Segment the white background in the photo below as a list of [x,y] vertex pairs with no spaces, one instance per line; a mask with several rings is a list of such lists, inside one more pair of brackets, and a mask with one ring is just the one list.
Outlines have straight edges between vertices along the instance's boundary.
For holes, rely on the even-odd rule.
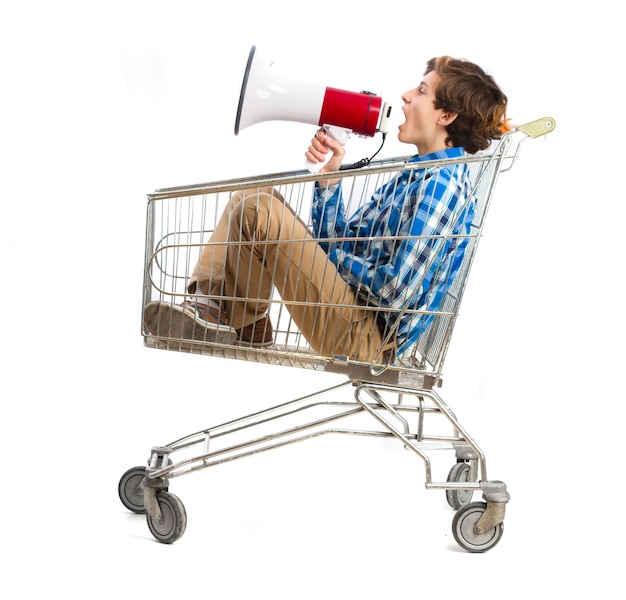
[[[1,403],[2,493],[0,503],[0,592],[3,598],[135,598],[141,596],[238,598],[399,598],[568,597],[574,593],[606,599],[621,597],[624,535],[622,434],[624,411],[624,192],[620,142],[623,134],[624,36],[612,3],[507,3],[486,1],[433,3],[296,2],[275,0],[248,3],[132,1],[23,1],[0,10],[0,145],[2,288]],[[233,135],[234,116],[245,62],[252,45],[302,79],[351,90],[368,89],[393,100],[396,120],[383,155],[409,154],[395,139],[401,93],[419,83],[427,58],[445,53],[476,61],[492,73],[510,98],[510,115],[516,123],[552,115],[558,128],[547,138],[527,142],[517,166],[502,178],[450,352],[443,396],[486,452],[491,478],[506,480],[511,496],[502,543],[483,556],[460,552],[450,533],[452,514],[441,493],[424,490],[422,462],[391,441],[323,438],[179,479],[171,487],[187,507],[187,534],[171,547],[155,543],[142,517],[128,514],[117,498],[117,480],[128,467],[144,463],[150,448],[202,428],[335,383],[335,378],[305,371],[155,351],[142,347],[140,320],[146,195],[158,188],[300,168],[313,126],[266,122]],[[355,161],[377,146],[379,139],[348,142]]]

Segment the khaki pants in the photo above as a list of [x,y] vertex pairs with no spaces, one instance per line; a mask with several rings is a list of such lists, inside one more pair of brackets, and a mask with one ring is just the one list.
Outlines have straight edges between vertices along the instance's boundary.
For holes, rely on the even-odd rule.
[[189,282],[189,293],[216,296],[232,327],[239,329],[256,321],[269,310],[272,292],[275,288],[299,329],[315,351],[325,356],[346,355],[355,360],[372,361],[380,351],[383,340],[374,312],[359,305],[354,291],[338,274],[335,266],[279,192],[271,187],[234,193],[203,250]]

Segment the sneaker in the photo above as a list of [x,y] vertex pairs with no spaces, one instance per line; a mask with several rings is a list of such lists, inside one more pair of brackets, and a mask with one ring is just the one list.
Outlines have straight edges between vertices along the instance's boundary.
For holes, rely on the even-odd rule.
[[273,344],[273,328],[269,316],[265,315],[253,323],[237,331],[237,341],[242,345],[247,345],[255,347],[265,347]]
[[237,337],[237,332],[228,325],[225,315],[216,308],[192,301],[186,301],[181,304],[175,305],[164,302],[149,302],[144,309],[144,321],[148,329],[153,335],[166,338],[177,338],[228,344],[234,342]]

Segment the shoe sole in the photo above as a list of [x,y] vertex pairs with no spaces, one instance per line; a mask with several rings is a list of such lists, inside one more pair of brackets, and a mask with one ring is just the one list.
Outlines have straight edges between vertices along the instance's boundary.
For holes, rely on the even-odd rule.
[[226,325],[215,324],[202,320],[181,307],[159,302],[151,302],[144,307],[144,321],[150,333],[160,338],[171,339],[184,339],[202,342],[213,342],[225,344],[231,344],[236,340],[237,334],[234,329]]

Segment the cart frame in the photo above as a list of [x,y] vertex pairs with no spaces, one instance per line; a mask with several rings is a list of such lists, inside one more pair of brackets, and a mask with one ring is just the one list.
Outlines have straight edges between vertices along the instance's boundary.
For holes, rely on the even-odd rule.
[[[147,515],[148,526],[156,539],[167,544],[179,539],[186,527],[186,512],[180,500],[169,492],[169,482],[174,478],[259,453],[330,434],[394,438],[424,461],[426,489],[445,490],[448,503],[455,511],[452,528],[456,542],[469,552],[483,552],[495,546],[502,537],[505,508],[509,498],[504,482],[488,480],[485,455],[436,390],[443,383],[443,368],[457,315],[498,177],[516,163],[523,141],[550,133],[556,127],[553,119],[547,117],[512,129],[491,150],[462,159],[475,168],[474,189],[478,208],[478,220],[462,268],[443,305],[424,336],[406,353],[387,362],[381,354],[371,363],[358,362],[345,356],[323,356],[310,350],[291,324],[277,330],[276,344],[263,348],[155,335],[143,327],[145,346],[240,360],[318,370],[347,376],[347,382],[221,424],[205,428],[162,446],[153,446],[147,466],[131,468],[121,477],[118,489],[121,500],[129,510]],[[313,181],[328,178],[374,181],[410,168],[403,157],[374,162],[365,168],[320,175],[297,171],[158,190],[148,197],[145,268],[143,294],[144,306],[156,296],[173,300],[190,295],[185,291],[190,259],[200,249],[208,229],[196,229],[191,203],[203,202],[201,221],[209,220],[206,200],[227,196],[239,190],[270,186],[297,192],[297,201],[302,203]],[[445,479],[433,472],[432,451],[453,450],[454,463]],[[348,385],[353,388],[352,400],[323,400]],[[456,159],[419,164],[420,168],[460,162]],[[475,491],[482,491],[483,502],[471,502]],[[273,300],[272,308],[283,308],[280,298]]]

